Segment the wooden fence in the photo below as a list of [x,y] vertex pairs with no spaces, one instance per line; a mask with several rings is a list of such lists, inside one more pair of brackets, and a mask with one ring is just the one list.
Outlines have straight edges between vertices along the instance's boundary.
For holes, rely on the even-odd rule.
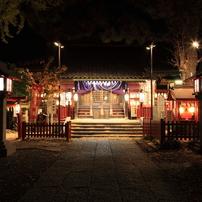
[[137,117],[139,118],[140,117],[144,117],[146,119],[151,119],[151,108],[149,107],[141,107],[137,108]]
[[150,140],[155,139],[161,140],[160,141],[160,145],[163,146],[164,141],[167,140],[190,140],[197,141],[200,139],[199,126],[199,122],[192,121],[170,122],[165,122],[163,119],[159,120],[152,120],[144,119],[143,122],[143,135],[149,135],[150,139]]
[[42,123],[27,123],[23,122],[22,125],[22,137],[23,141],[25,138],[66,138],[68,141],[71,137],[71,121],[68,122],[60,125],[57,123],[52,124]]

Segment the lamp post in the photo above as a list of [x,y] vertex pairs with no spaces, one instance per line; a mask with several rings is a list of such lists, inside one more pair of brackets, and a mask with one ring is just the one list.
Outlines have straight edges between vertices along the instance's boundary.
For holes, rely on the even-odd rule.
[[151,89],[151,121],[153,118],[153,85],[152,81],[153,73],[153,48],[157,45],[153,45],[153,43],[149,46],[145,48],[148,50],[150,50],[150,75]]
[[0,157],[5,157],[15,152],[16,152],[16,147],[6,140],[6,99],[7,95],[12,94],[12,86],[13,88],[12,80],[14,77],[12,78],[12,73],[7,69],[7,65],[2,63],[0,63]]
[[[61,67],[61,48],[65,48],[64,47],[60,42],[54,42],[54,43],[58,48],[58,64],[59,70]],[[60,83],[59,85],[59,99],[58,114],[58,123],[60,126]],[[59,81],[60,79],[60,73],[59,75]]]
[[[200,135],[199,134],[200,140],[200,154],[202,151],[202,123],[201,125],[202,119],[202,79],[200,71],[198,73],[196,69],[196,79],[194,81],[194,93],[197,100],[198,98],[199,102],[199,111],[198,109],[199,117],[199,133]],[[197,53],[198,55],[199,53],[199,46],[200,46],[198,42],[193,42],[193,47],[194,47],[198,50]],[[198,56],[197,57],[198,59]]]

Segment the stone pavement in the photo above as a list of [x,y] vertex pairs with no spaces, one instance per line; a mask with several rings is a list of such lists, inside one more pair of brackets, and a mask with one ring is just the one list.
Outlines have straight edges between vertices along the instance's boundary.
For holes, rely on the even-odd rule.
[[111,139],[109,138],[103,139],[99,138],[91,139],[82,139],[73,139],[66,150],[62,152],[58,159],[42,176],[34,186],[34,187],[24,194],[20,201],[21,202],[94,202],[162,202],[171,202],[180,201],[175,193],[175,184],[167,179],[162,179],[158,168],[137,145],[136,140],[132,138]]

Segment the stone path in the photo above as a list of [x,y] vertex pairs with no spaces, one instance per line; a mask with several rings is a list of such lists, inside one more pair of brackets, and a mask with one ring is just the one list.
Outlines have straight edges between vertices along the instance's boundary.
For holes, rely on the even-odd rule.
[[68,149],[63,152],[58,159],[42,176],[32,189],[31,189],[21,198],[20,202],[92,202],[158,202],[171,202],[180,201],[175,193],[175,184],[167,179],[163,180],[160,175],[159,169],[136,144],[136,141],[132,138],[128,138],[126,139],[74,139],[71,144],[69,144]]

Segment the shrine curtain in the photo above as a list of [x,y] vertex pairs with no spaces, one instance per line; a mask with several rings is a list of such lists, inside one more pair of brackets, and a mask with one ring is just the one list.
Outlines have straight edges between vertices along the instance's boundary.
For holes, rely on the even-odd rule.
[[120,94],[124,94],[123,90],[127,89],[127,85],[126,82],[122,81],[78,81],[77,84],[78,94],[84,94],[89,92],[93,90],[97,90],[112,91],[112,93]]

